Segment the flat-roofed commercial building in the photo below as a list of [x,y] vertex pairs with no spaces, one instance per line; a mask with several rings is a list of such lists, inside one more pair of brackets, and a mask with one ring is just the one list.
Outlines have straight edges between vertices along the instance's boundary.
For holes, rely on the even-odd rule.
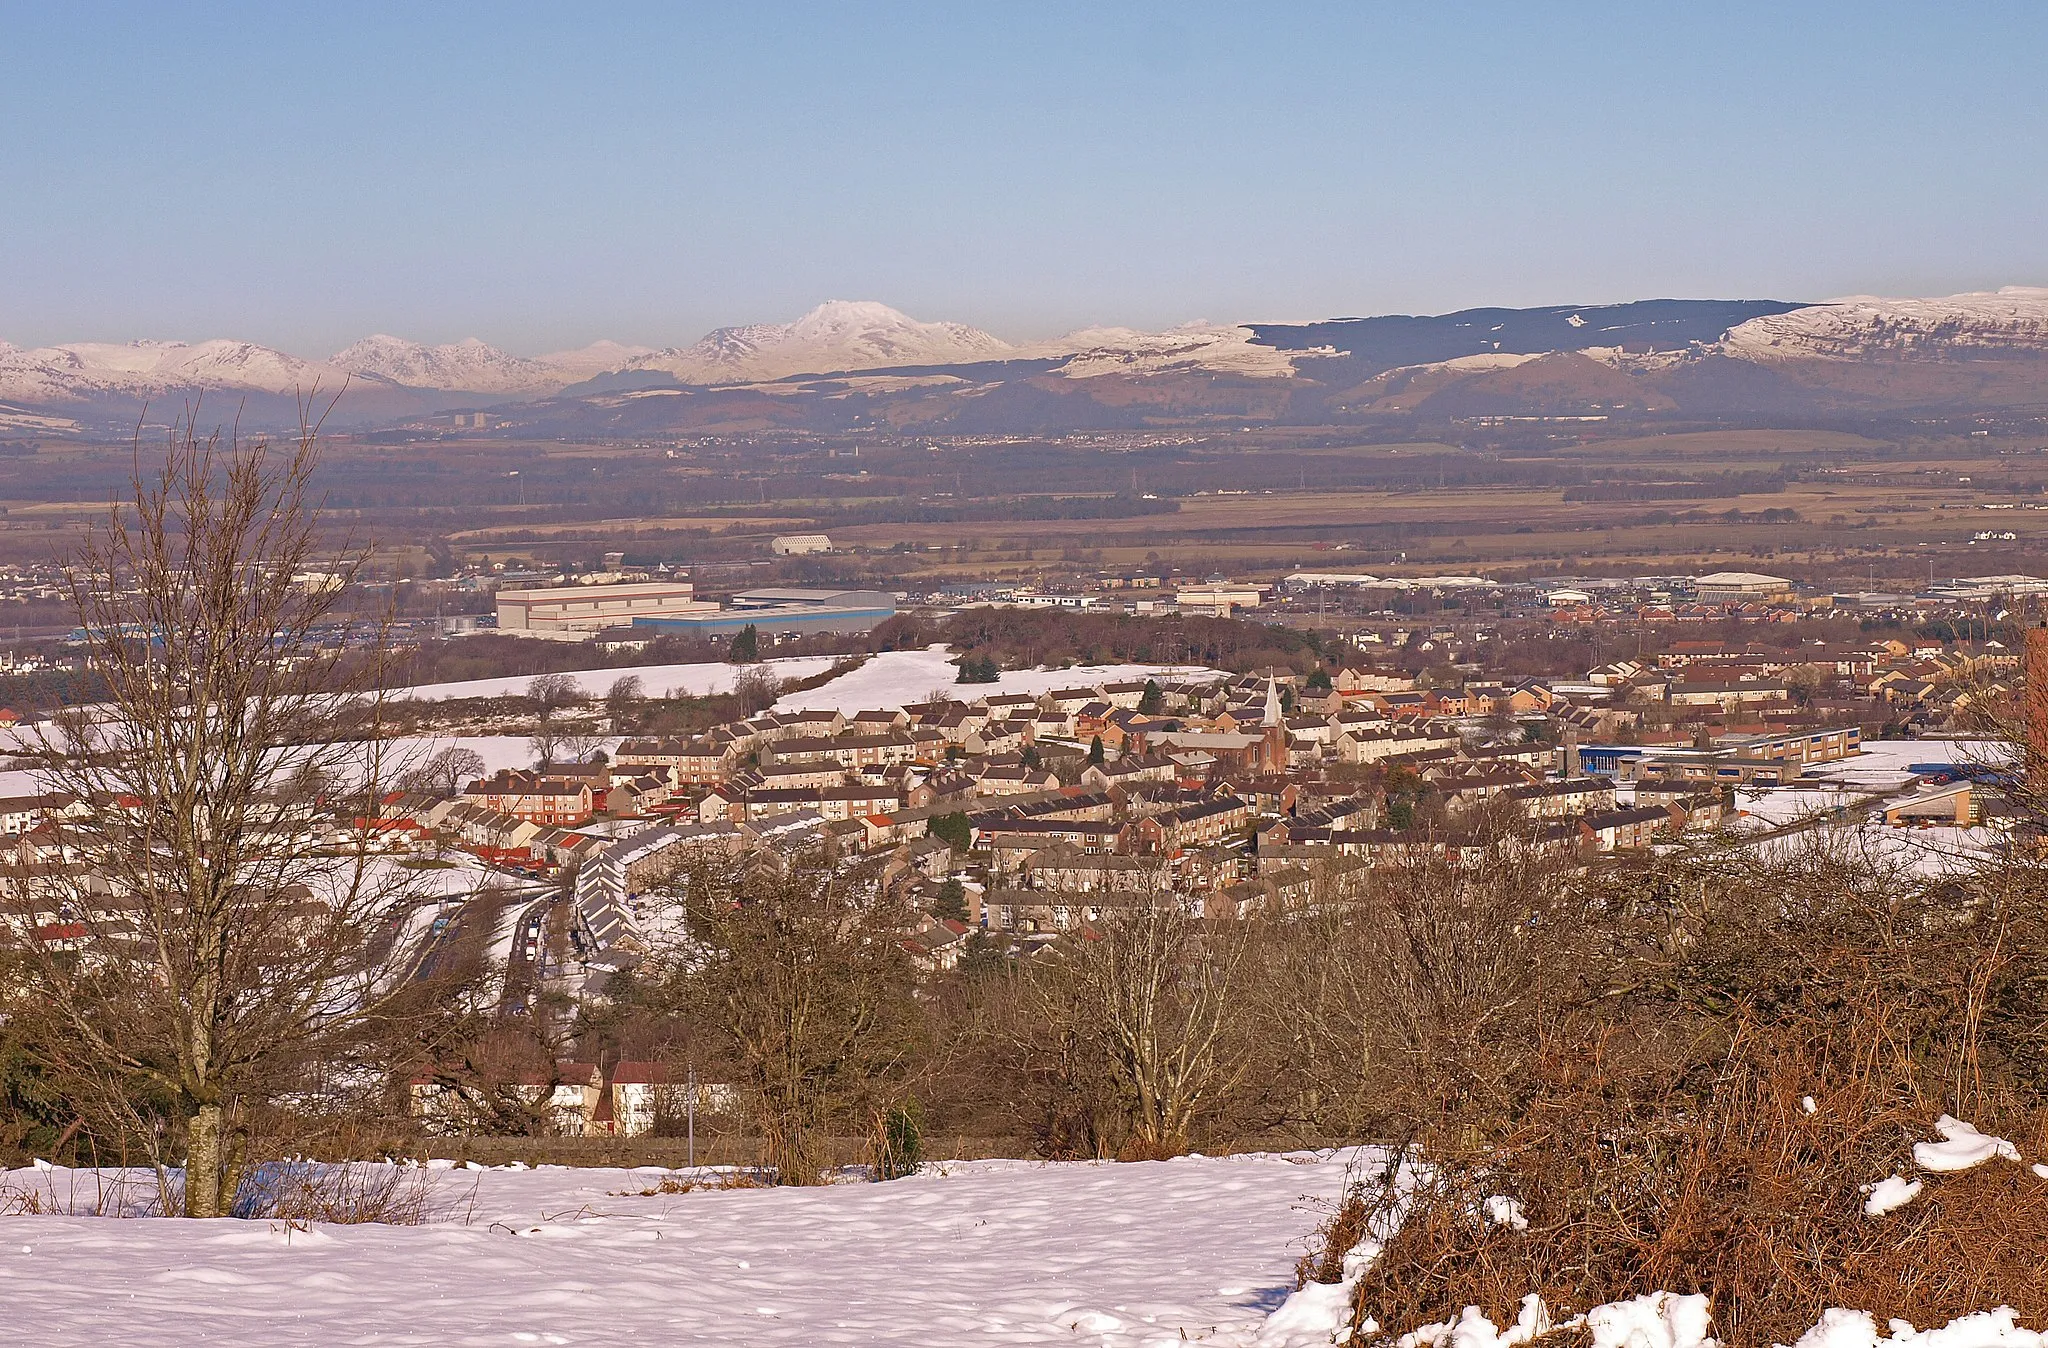
[[752,624],[764,638],[790,632],[867,633],[896,614],[895,597],[885,592],[817,589],[758,589],[733,595],[727,607],[701,606],[702,611],[680,615],[636,616],[631,620],[635,630],[694,636],[730,636]]
[[1792,598],[1793,583],[1788,579],[1750,572],[1719,572],[1699,577],[1695,583],[1698,602],[1709,604],[1745,603],[1768,603]]
[[1182,613],[1221,617],[1229,617],[1234,610],[1258,608],[1262,597],[1260,589],[1253,585],[1212,582],[1180,588],[1177,595],[1178,607]]
[[502,591],[497,594],[498,629],[505,632],[533,636],[559,636],[580,639],[607,628],[628,625],[642,617],[675,617],[718,612],[718,605],[695,601],[693,586],[687,581]]

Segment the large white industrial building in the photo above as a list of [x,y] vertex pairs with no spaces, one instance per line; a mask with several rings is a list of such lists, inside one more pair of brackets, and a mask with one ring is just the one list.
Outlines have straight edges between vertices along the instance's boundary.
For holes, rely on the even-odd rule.
[[692,584],[685,582],[634,583],[504,591],[497,595],[498,629],[507,633],[578,640],[608,628],[630,625],[638,617],[681,617],[719,612],[716,604],[696,601]]

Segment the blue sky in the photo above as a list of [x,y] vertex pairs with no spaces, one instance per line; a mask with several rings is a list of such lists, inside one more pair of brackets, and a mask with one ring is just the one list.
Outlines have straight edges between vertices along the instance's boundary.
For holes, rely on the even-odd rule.
[[599,339],[676,344],[718,324],[787,319],[825,298],[863,298],[1025,339],[1102,321],[1136,326],[1678,296],[1818,298],[1847,293],[1927,294],[2048,281],[2048,115],[2040,88],[2048,5],[1827,5],[927,4],[61,4],[0,3],[0,336],[15,343],[235,335],[318,356],[373,330],[440,342],[474,334],[527,354]]

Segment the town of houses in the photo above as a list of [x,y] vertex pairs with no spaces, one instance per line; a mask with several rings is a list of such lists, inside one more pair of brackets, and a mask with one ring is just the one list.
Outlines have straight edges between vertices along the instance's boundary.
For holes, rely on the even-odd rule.
[[[1363,665],[1317,675],[1273,668],[1195,681],[1125,681],[1027,694],[1001,693],[862,710],[765,711],[694,738],[627,738],[594,761],[498,772],[449,797],[392,796],[378,825],[396,838],[442,840],[504,867],[567,878],[576,948],[602,971],[644,951],[655,905],[642,892],[691,846],[813,845],[878,862],[889,882],[924,900],[925,926],[904,938],[929,967],[948,968],[977,933],[1026,950],[1164,892],[1211,919],[1287,912],[1332,892],[1344,876],[1429,850],[1454,857],[1503,829],[1586,858],[1642,851],[1723,830],[1741,813],[1737,788],[1799,790],[1816,770],[1857,757],[1868,723],[1910,708],[1954,714],[2007,688],[2018,657],[1995,646],[1969,651],[1883,640],[1852,650],[1750,650],[1721,641],[1687,641],[1648,659],[1614,661],[1566,679],[1470,680],[1451,688]],[[964,900],[950,913],[938,899],[950,880]]]
[[[550,941],[530,932],[525,945],[542,981],[592,1000],[674,929],[660,881],[694,850],[815,847],[868,864],[907,899],[903,947],[927,970],[949,970],[977,946],[1028,959],[1130,905],[1168,900],[1214,922],[1287,914],[1336,900],[1373,869],[1428,856],[1467,861],[1509,837],[1591,863],[1726,835],[1764,792],[1796,795],[1863,754],[1866,733],[1889,724],[1961,731],[2017,688],[2021,655],[1990,640],[1972,644],[1880,637],[1845,645],[1755,646],[1731,639],[1675,639],[1652,653],[1555,676],[1493,677],[1475,664],[1449,680],[1359,658],[1303,670],[1285,667],[1073,685],[1034,695],[958,685],[928,701],[858,710],[767,710],[687,738],[623,737],[610,753],[481,776],[452,793],[391,792],[373,817],[335,817],[325,840],[445,859],[554,891]],[[36,900],[37,878],[72,864],[64,824],[95,807],[63,796],[0,799],[0,829],[37,920],[61,938],[62,913]],[[1871,795],[1869,816],[1897,828],[1980,824],[1997,812],[1993,796],[1933,764]],[[641,1104],[599,1110],[631,1124]]]

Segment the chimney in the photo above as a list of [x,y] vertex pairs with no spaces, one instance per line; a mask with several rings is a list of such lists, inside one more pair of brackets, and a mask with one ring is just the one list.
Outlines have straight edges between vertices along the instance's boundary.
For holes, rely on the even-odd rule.
[[2038,777],[2048,772],[2048,620],[2027,630],[2025,641],[2025,767],[2030,777]]

